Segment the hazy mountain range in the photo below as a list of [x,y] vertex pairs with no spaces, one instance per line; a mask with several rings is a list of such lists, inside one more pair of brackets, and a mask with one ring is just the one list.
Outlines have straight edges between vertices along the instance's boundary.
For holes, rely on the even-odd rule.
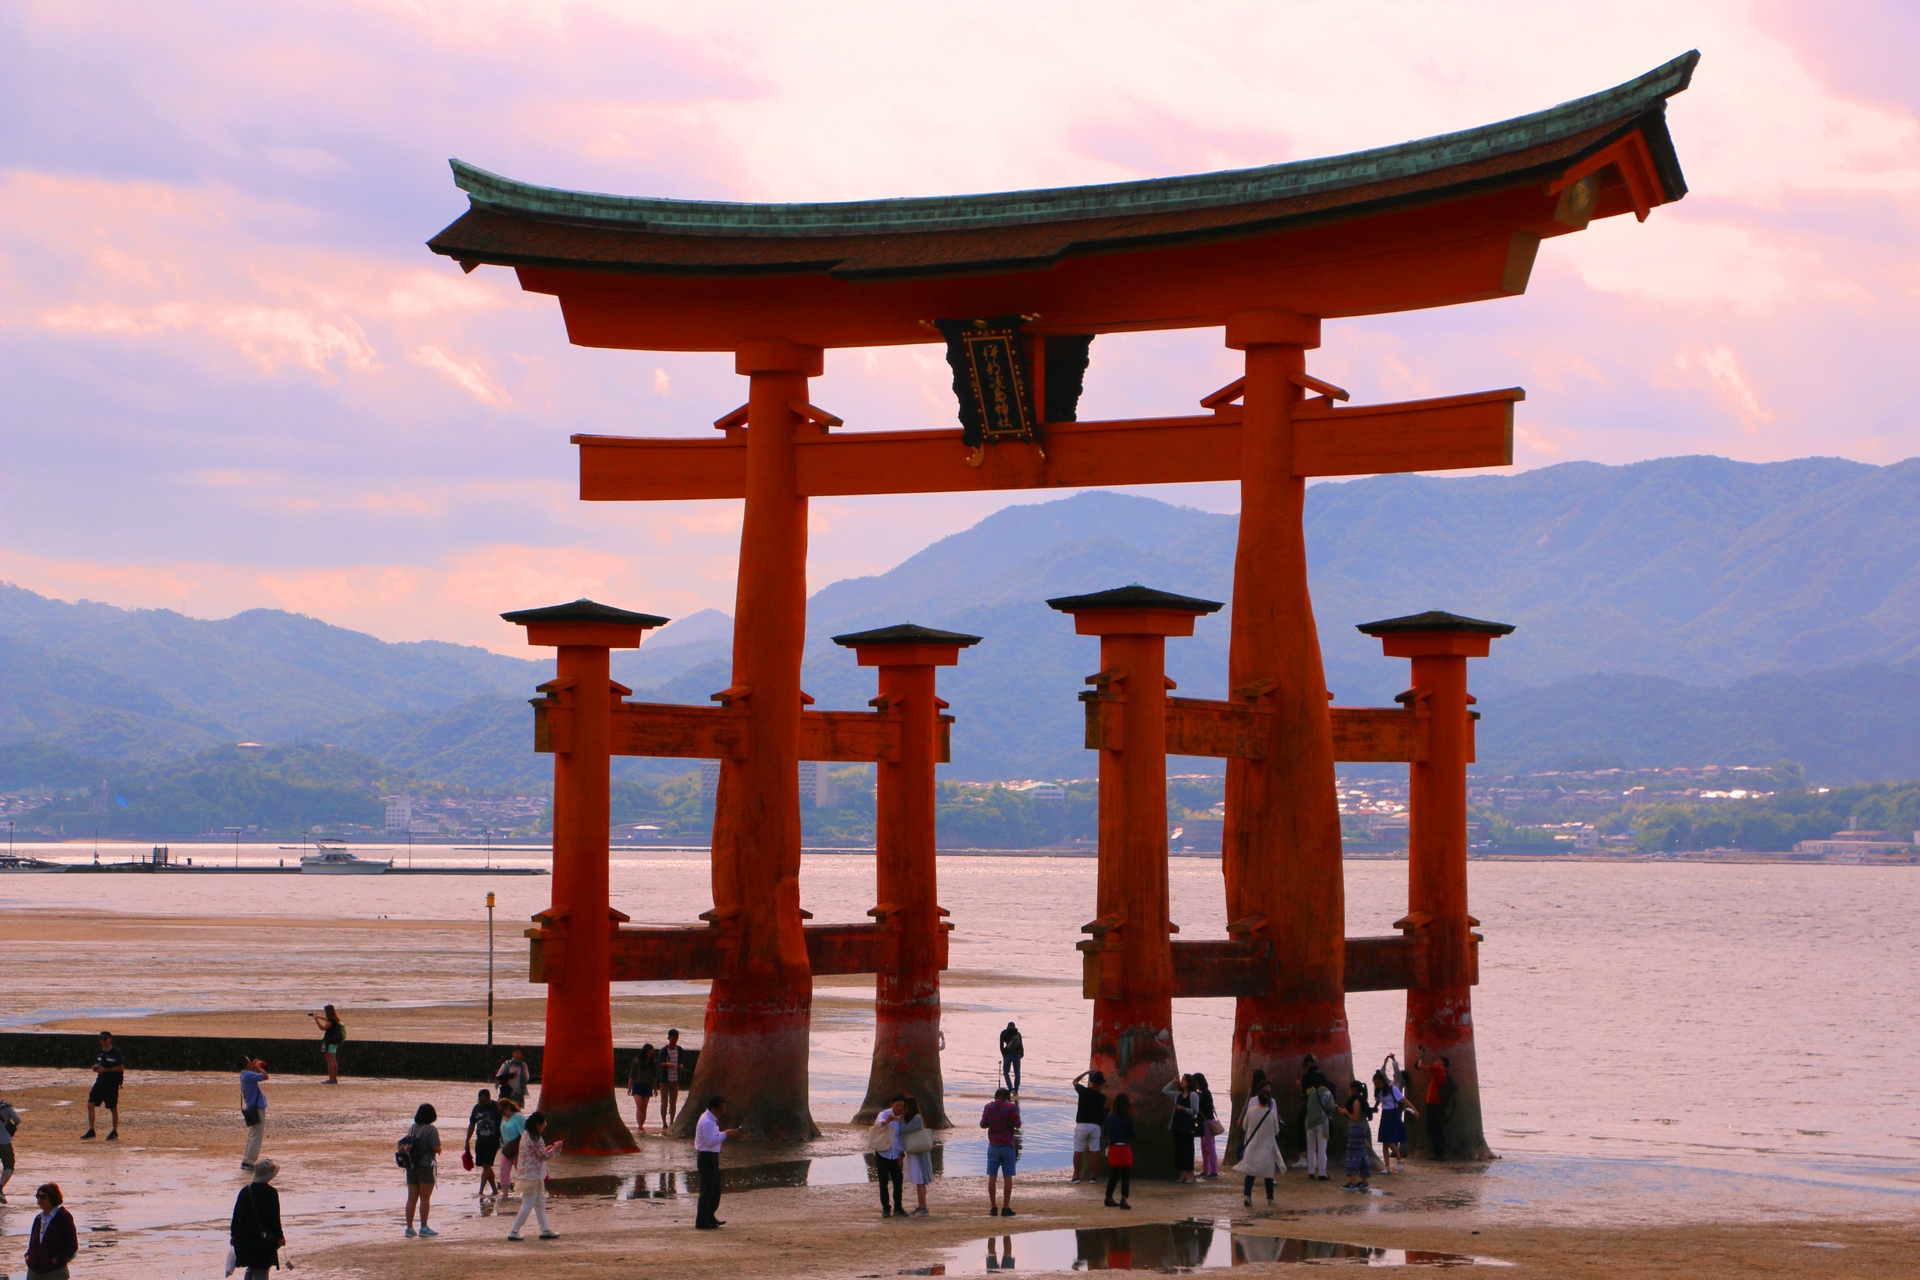
[[[1472,673],[1482,703],[1481,758],[1492,766],[1544,766],[1579,757],[1642,764],[1799,760],[1816,781],[1920,776],[1920,730],[1908,728],[1920,668],[1920,459],[1883,468],[1828,458],[1759,465],[1690,456],[1617,467],[1575,462],[1511,476],[1382,477],[1313,486],[1307,504],[1310,571],[1330,686],[1341,703],[1383,703],[1405,684],[1405,663],[1385,660],[1354,624],[1435,607],[1518,625]],[[531,754],[526,700],[552,663],[437,642],[392,644],[284,611],[252,610],[221,621],[55,600],[0,585],[0,744],[33,742],[99,758],[157,759],[231,741],[327,740],[423,776],[478,787],[538,787],[549,767]],[[954,777],[1080,776],[1089,772],[1074,695],[1097,665],[1097,645],[1044,605],[1046,597],[1134,582],[1229,601],[1237,520],[1128,494],[1095,492],[1005,509],[878,576],[834,582],[811,597],[805,685],[823,707],[864,707],[874,681],[830,635],[907,620],[984,636],[941,681],[956,714]],[[711,609],[678,622],[614,661],[614,677],[658,700],[698,702],[729,682],[730,619]],[[1187,694],[1223,696],[1228,610],[1169,644],[1169,671]]]

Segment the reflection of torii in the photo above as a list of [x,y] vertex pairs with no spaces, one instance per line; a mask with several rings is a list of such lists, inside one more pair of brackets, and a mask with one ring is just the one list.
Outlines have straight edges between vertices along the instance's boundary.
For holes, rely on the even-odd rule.
[[[515,268],[524,289],[557,295],[572,342],[621,349],[732,352],[750,391],[717,440],[579,437],[583,499],[745,498],[730,701],[751,733],[751,752],[723,760],[713,858],[715,906],[739,933],[742,961],[734,977],[715,981],[694,1089],[740,1099],[769,1135],[811,1132],[804,1092],[812,983],[799,903],[798,737],[808,497],[1239,480],[1242,504],[1230,627],[1229,688],[1270,708],[1270,737],[1259,753],[1229,760],[1223,862],[1230,918],[1270,940],[1279,977],[1269,994],[1239,998],[1234,1041],[1234,1096],[1258,1066],[1285,1090],[1309,1052],[1339,1081],[1349,1076],[1340,840],[1330,713],[1308,589],[1302,511],[1308,477],[1508,465],[1515,390],[1378,406],[1338,406],[1345,393],[1305,372],[1305,351],[1320,345],[1320,318],[1379,314],[1522,294],[1541,240],[1583,229],[1592,218],[1646,213],[1686,191],[1663,120],[1664,99],[1686,87],[1698,55],[1689,54],[1617,88],[1509,122],[1365,153],[1236,172],[1043,192],[788,206],[624,198],[528,186],[455,163],[473,207],[430,243],[469,271],[485,262]],[[928,317],[1038,316],[1028,338],[1215,326],[1244,358],[1244,377],[1202,401],[1203,415],[1115,422],[1041,423],[1046,455],[1025,444],[990,445],[974,468],[956,430],[829,434],[837,419],[812,405],[808,382],[824,370],[823,349],[926,342]],[[1464,900],[1445,935],[1464,939]]]

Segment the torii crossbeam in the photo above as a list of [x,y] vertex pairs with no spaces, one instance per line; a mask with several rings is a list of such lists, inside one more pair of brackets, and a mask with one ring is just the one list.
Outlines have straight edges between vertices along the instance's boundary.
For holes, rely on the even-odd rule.
[[[797,888],[807,499],[817,496],[1238,480],[1241,491],[1228,686],[1267,708],[1264,749],[1229,758],[1223,863],[1231,921],[1261,920],[1280,974],[1270,990],[1238,999],[1233,1068],[1236,1099],[1256,1067],[1287,1089],[1310,1053],[1336,1081],[1349,1075],[1340,829],[1334,785],[1334,731],[1308,589],[1302,511],[1308,477],[1508,465],[1515,389],[1391,405],[1341,406],[1346,394],[1305,371],[1324,318],[1379,314],[1521,295],[1542,241],[1681,198],[1686,188],[1664,122],[1664,101],[1687,86],[1698,55],[1690,53],[1617,88],[1499,124],[1347,156],[1164,180],[992,195],[803,205],[757,205],[619,197],[531,186],[453,162],[472,208],[429,243],[464,268],[511,266],[526,290],[556,295],[573,343],[616,349],[733,352],[748,402],[719,420],[720,438],[635,440],[579,435],[582,497],[591,501],[745,498],[732,679],[750,752],[723,757],[713,853],[715,909],[739,921],[740,961],[714,984],[693,1092],[743,1101],[764,1132],[802,1136],[814,1126],[789,1082],[804,1080],[812,980]],[[810,401],[825,349],[933,342],[936,327],[1018,316],[1038,441],[969,448],[953,430],[833,434],[839,420]],[[1051,341],[1116,332],[1215,326],[1245,358],[1245,377],[1203,399],[1199,416],[1079,423],[1050,360]]]

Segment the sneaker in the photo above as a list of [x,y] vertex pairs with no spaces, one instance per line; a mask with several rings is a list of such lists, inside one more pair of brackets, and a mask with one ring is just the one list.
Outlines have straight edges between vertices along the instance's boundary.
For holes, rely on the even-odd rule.
[[540,1233],[538,1238],[542,1240],[550,1240],[559,1238],[557,1233],[549,1231],[544,1231]]
[[1003,1208],[1001,1212],[1001,1217],[1007,1217],[1016,1216],[1015,1211],[1010,1208]]
[[117,1129],[116,1129],[109,1132],[106,1139],[108,1141],[113,1141],[118,1139]]
[[414,1228],[410,1225],[406,1227],[405,1234],[405,1238],[414,1238],[417,1234]]
[[882,1211],[883,1218],[891,1218],[893,1215],[893,1210],[887,1206],[883,1206]]
[[1118,1203],[1109,1197],[1104,1200],[1104,1205],[1107,1207],[1118,1207]]
[[1121,1200],[1119,1207],[1123,1210],[1131,1210],[1131,1204],[1126,1200]]
[[[1252,1207],[1252,1202],[1250,1197],[1243,1197],[1243,1207],[1250,1208]],[[1110,1200],[1109,1203],[1113,1203]]]
[[240,1162],[240,1168],[244,1171],[249,1171],[253,1170],[255,1166],[251,1163],[244,1161]]
[[439,1233],[430,1227],[423,1224],[419,1229],[418,1236],[425,1237],[430,1237],[437,1236]]
[[999,1217],[1002,1211],[996,1206],[990,1206],[990,1216]]
[[517,1233],[511,1233],[505,1238],[511,1242],[519,1242],[523,1241],[524,1237]]
[[96,1134],[94,1129],[90,1127],[88,1130],[81,1135],[81,1140],[90,1140],[95,1138]]
[[925,1207],[917,1207],[910,1216],[919,1217],[930,1217],[930,1211]]

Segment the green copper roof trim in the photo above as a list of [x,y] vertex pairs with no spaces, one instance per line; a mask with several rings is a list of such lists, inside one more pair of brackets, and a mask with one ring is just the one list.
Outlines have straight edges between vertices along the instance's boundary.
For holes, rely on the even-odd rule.
[[[512,180],[454,159],[450,161],[456,186],[468,193],[474,208],[538,217],[623,226],[657,233],[738,236],[827,236],[975,229],[1226,206],[1296,197],[1400,178],[1495,157],[1572,136],[1601,125],[1662,111],[1665,99],[1687,87],[1700,55],[1694,50],[1622,85],[1551,108],[1491,125],[1365,151],[1256,168],[1132,182],[972,195],[804,204],[743,203],[620,196],[543,187]],[[1685,185],[1668,147],[1659,146],[1655,153],[1670,200],[1684,194]]]

